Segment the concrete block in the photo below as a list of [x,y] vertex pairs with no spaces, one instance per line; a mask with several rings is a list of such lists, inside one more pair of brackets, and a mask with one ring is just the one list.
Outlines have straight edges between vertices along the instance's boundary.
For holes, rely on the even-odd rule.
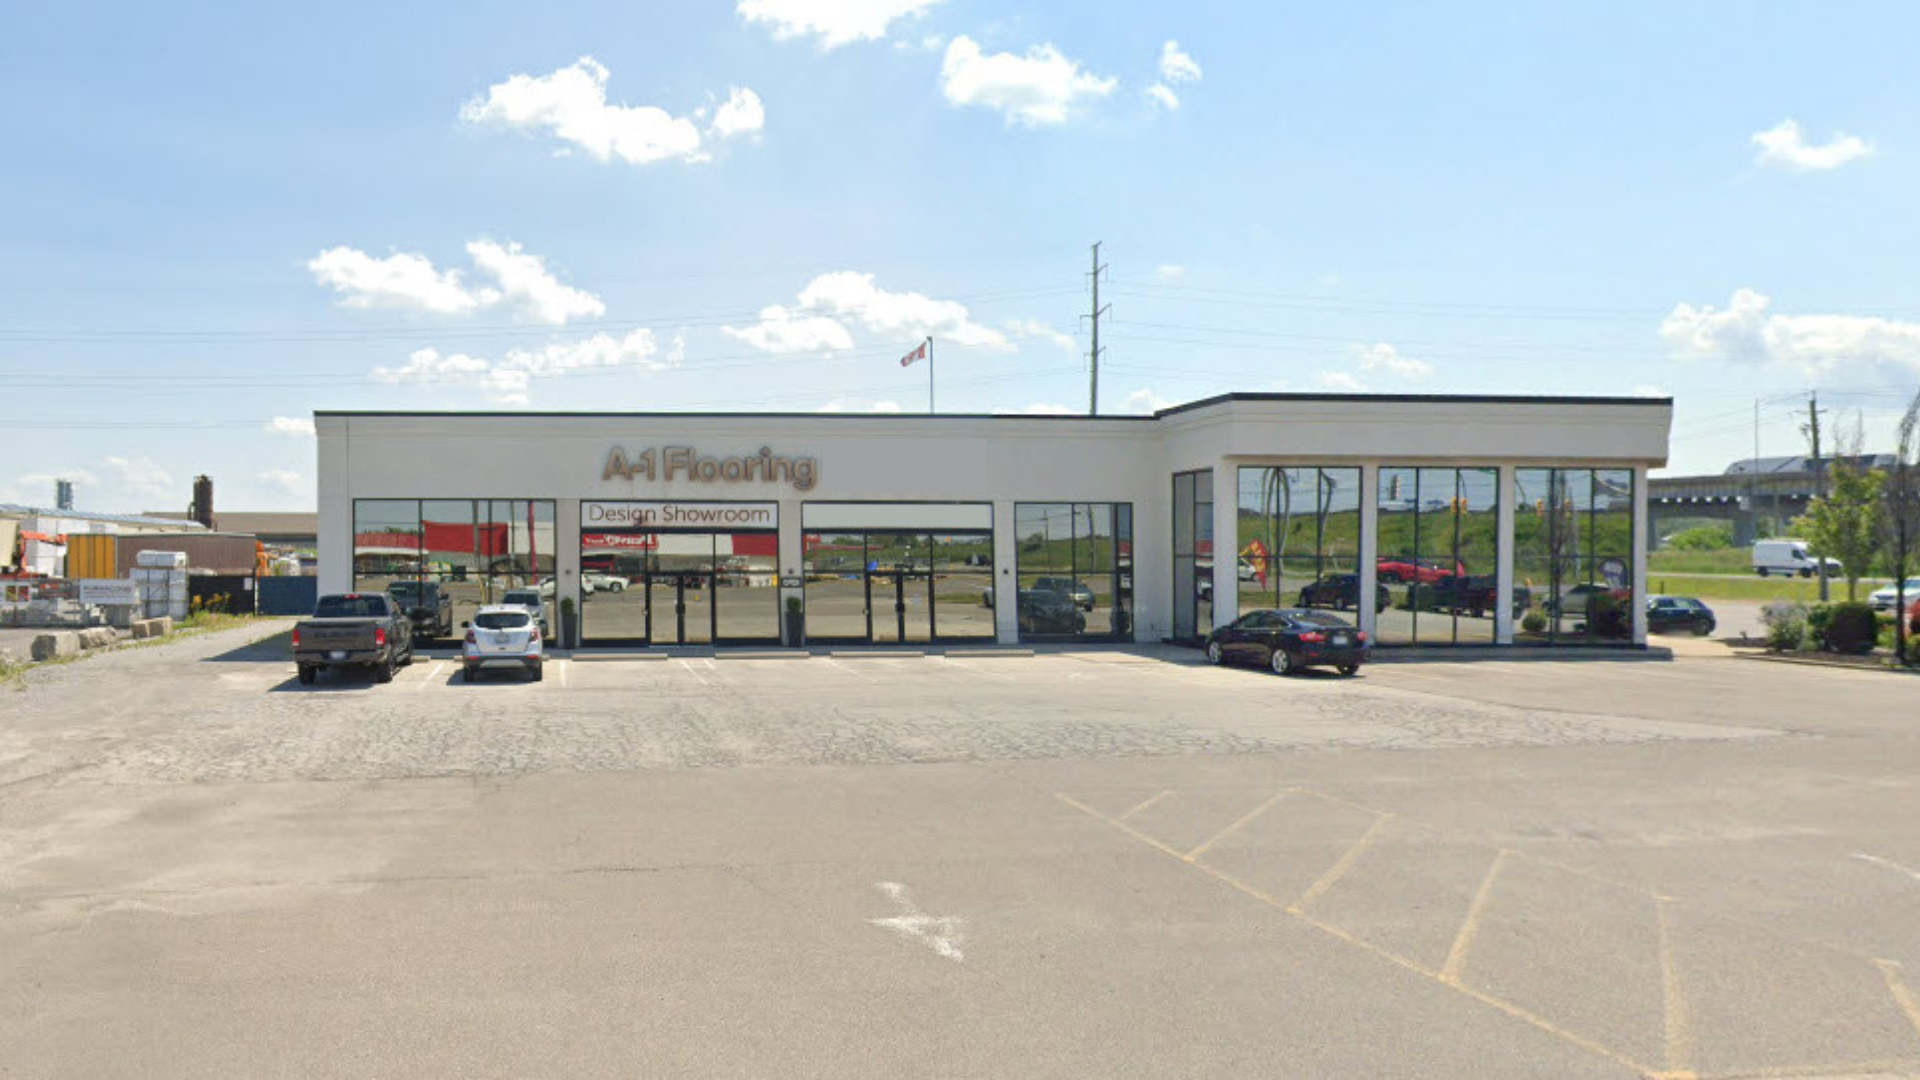
[[172,617],[162,616],[147,621],[154,624],[153,636],[160,637],[171,633],[174,627],[174,621]]
[[87,628],[79,632],[81,648],[94,649],[108,647],[117,642],[117,636],[111,628],[103,627]]
[[129,627],[132,637],[136,640],[143,640],[163,635],[160,626],[164,620],[160,619],[139,619],[133,621]]
[[31,647],[31,656],[34,661],[44,661],[78,654],[81,649],[79,633],[71,631],[60,631],[37,635],[33,640]]

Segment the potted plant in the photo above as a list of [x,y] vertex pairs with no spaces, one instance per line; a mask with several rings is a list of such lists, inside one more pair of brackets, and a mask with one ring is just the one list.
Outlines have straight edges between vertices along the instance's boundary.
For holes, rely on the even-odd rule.
[[802,598],[798,595],[788,595],[785,601],[784,626],[784,640],[789,647],[801,647],[804,643],[804,619]]
[[575,617],[575,606],[573,598],[569,596],[560,599],[560,647],[567,649],[576,648],[579,635]]

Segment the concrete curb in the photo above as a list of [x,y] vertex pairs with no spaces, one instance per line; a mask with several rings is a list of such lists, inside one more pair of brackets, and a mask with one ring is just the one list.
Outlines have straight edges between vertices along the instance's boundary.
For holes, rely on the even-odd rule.
[[1732,655],[1737,659],[1784,664],[1806,666],[1871,673],[1881,673],[1912,676],[1920,674],[1920,669],[1904,668],[1882,664],[1866,664],[1760,652],[1736,652]]

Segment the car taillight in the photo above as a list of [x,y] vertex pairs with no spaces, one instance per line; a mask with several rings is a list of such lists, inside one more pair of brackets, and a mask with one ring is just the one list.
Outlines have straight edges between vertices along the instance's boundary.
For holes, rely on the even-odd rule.
[[297,627],[292,631],[291,642],[291,647],[298,650],[301,641],[299,628]]
[[387,645],[387,635],[386,630],[382,627],[375,627],[374,634],[374,643],[378,648]]
[[1356,640],[1360,642],[1366,642],[1368,639],[1368,635],[1364,630],[1356,632]]
[[1299,640],[1305,643],[1320,643],[1326,641],[1324,633],[1314,631],[1310,631],[1301,634]]
[[467,644],[476,644],[477,641],[475,633],[472,629],[468,629],[464,639]]

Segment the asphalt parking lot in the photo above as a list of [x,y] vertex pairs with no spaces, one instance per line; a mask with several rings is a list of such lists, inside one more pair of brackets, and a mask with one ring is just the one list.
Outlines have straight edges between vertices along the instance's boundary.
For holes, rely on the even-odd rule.
[[1208,668],[1183,649],[1087,650],[1024,655],[741,657],[555,660],[544,682],[459,682],[457,664],[425,657],[384,687],[356,677],[298,686],[281,642],[256,629],[41,670],[0,699],[0,1072],[32,1076],[340,1075],[1045,1076],[1920,1076],[1920,684],[1909,678],[1734,660],[1694,642],[1676,658],[1379,664],[1354,680]]

